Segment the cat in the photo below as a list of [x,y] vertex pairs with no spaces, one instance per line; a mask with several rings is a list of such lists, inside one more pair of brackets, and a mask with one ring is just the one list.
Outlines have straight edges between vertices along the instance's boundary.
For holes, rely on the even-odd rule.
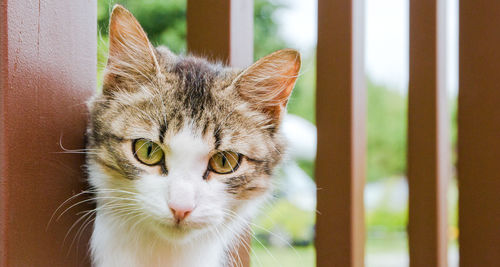
[[197,57],[175,55],[165,47],[153,47],[139,23],[130,12],[120,5],[114,5],[109,26],[109,57],[104,73],[102,90],[89,101],[90,118],[87,130],[88,145],[87,166],[90,185],[93,189],[96,203],[96,215],[90,246],[92,262],[97,267],[126,266],[214,267],[238,265],[238,258],[229,256],[232,249],[241,241],[258,209],[271,196],[273,172],[283,159],[286,146],[280,125],[286,110],[286,106],[300,69],[300,54],[294,49],[283,49],[264,57],[244,70],[235,69]]

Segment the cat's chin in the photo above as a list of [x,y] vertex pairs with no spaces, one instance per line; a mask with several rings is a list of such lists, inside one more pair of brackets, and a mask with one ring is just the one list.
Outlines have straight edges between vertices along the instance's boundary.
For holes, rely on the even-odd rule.
[[155,225],[154,233],[155,232],[164,239],[172,243],[177,243],[181,244],[183,243],[187,243],[208,232],[209,232],[209,227],[206,225],[193,224],[185,223],[178,224],[174,223],[166,223],[162,222],[164,223],[159,223]]

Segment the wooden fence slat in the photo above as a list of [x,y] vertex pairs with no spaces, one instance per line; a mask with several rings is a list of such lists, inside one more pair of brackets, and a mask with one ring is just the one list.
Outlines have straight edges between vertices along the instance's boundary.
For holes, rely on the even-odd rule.
[[315,175],[318,189],[317,194],[316,241],[317,266],[336,266],[343,267],[364,265],[364,223],[363,194],[365,170],[365,79],[363,61],[363,52],[364,0],[318,0],[317,83],[316,109],[318,136],[317,154]]
[[408,231],[409,237],[410,267],[423,267],[432,266],[445,267],[447,263],[447,214],[446,195],[451,166],[450,161],[450,150],[448,134],[449,117],[447,115],[447,102],[445,80],[445,0],[410,0],[410,71],[408,121],[408,170],[409,192],[409,222]]
[[459,7],[459,78],[458,121],[458,175],[459,197],[459,240],[460,266],[464,267],[481,266],[497,266],[500,261],[500,132],[500,26],[500,1],[476,0],[461,0]]
[[75,231],[69,233],[64,244],[65,235],[77,218],[76,213],[84,207],[77,207],[61,218],[58,222],[54,221],[47,227],[52,214],[65,199],[82,190],[84,155],[61,154],[60,139],[66,148],[84,148],[84,138],[86,119],[85,102],[96,89],[96,38],[97,34],[96,1],[84,1],[48,0],[14,1],[0,0],[0,193],[0,266],[88,266],[87,252],[88,232],[70,248],[70,244],[75,235]]
[[[202,1],[188,0],[187,5],[187,41],[188,51],[193,54],[207,57],[213,60],[219,60],[235,67],[245,67],[250,65],[253,61],[253,0],[212,0]],[[236,257],[238,261],[235,265],[240,266],[240,259],[244,267],[249,267],[250,263],[249,248],[241,242]],[[250,244],[250,235],[245,238],[247,244]]]
[[187,44],[189,52],[228,63],[232,66],[239,67],[245,67],[249,65],[253,62],[253,0],[217,0],[197,1],[189,0],[187,7]]

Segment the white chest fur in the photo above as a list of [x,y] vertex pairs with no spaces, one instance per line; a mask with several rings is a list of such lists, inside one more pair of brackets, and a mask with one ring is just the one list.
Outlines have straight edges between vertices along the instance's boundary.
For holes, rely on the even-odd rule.
[[209,235],[204,236],[183,244],[174,244],[165,240],[144,232],[134,231],[121,225],[105,214],[98,214],[95,223],[91,244],[94,263],[95,267],[137,267],[141,266],[154,267],[166,266],[171,267],[223,267],[227,261],[225,251],[231,239],[227,233],[219,232],[221,236]]

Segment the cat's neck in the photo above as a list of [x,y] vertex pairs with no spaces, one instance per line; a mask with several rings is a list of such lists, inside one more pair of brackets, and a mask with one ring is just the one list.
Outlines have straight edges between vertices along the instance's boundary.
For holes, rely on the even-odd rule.
[[205,234],[184,243],[174,243],[145,232],[131,231],[129,227],[121,224],[106,214],[98,214],[96,218],[91,245],[95,267],[112,267],[116,266],[124,267],[147,266],[198,267],[196,266],[217,267],[226,266],[229,260],[226,252],[234,241],[232,237],[237,233],[242,232],[244,225],[234,225]]

